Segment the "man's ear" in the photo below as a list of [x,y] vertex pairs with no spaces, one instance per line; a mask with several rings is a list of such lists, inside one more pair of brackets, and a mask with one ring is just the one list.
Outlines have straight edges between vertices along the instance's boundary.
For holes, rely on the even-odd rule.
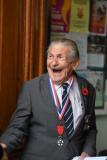
[[73,64],[73,70],[76,70],[80,64],[80,59],[75,60],[72,64]]

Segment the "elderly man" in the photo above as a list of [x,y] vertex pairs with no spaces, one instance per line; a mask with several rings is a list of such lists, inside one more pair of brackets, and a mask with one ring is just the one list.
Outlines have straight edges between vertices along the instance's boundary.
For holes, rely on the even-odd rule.
[[0,140],[2,147],[6,148],[8,153],[12,152],[17,144],[21,143],[23,137],[27,137],[27,143],[21,158],[21,160],[72,160],[72,158],[79,155],[81,160],[88,156],[94,156],[96,152],[96,127],[94,107],[95,107],[95,90],[93,86],[86,80],[76,74],[76,70],[80,62],[79,53],[76,43],[74,41],[67,39],[56,39],[51,42],[48,48],[47,53],[47,67],[48,73],[44,74],[29,81],[25,83],[20,94],[18,101],[16,110],[13,115],[7,129],[2,136]]

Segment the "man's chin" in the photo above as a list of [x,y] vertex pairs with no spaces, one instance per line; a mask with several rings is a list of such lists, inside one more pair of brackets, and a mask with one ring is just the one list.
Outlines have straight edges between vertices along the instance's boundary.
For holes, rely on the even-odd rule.
[[58,85],[62,84],[63,81],[61,80],[54,80],[56,79],[53,80],[56,85]]

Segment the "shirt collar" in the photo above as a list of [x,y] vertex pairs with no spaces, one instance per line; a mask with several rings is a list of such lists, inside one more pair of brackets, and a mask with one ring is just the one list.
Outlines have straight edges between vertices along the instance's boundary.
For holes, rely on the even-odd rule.
[[[66,81],[63,83],[68,83],[69,85],[69,89],[72,85],[74,80],[74,76],[71,77]],[[60,88],[63,86],[61,85],[54,84],[56,91]]]

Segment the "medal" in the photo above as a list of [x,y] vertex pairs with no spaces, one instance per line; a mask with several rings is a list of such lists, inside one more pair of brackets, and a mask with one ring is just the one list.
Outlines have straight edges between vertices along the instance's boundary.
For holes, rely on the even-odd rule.
[[63,146],[64,142],[61,135],[60,137],[59,135],[57,142],[58,147],[59,146]]
[[[63,146],[64,144],[63,136],[64,130],[64,125],[62,125],[62,117],[63,119],[64,114],[68,104],[69,100],[69,96],[66,97],[68,97],[66,101],[64,106],[62,108],[62,105],[60,105],[58,97],[55,89],[55,85],[53,81],[52,82],[51,78],[49,78],[49,82],[52,95],[52,96],[54,100],[55,104],[59,119],[59,122],[61,125],[57,125],[56,127],[58,135],[57,144],[59,146]],[[70,88],[73,81],[73,77],[70,81]]]
[[58,125],[57,128],[58,137],[57,144],[59,146],[63,146],[64,142],[62,135],[63,135],[64,131],[64,126],[62,125]]

